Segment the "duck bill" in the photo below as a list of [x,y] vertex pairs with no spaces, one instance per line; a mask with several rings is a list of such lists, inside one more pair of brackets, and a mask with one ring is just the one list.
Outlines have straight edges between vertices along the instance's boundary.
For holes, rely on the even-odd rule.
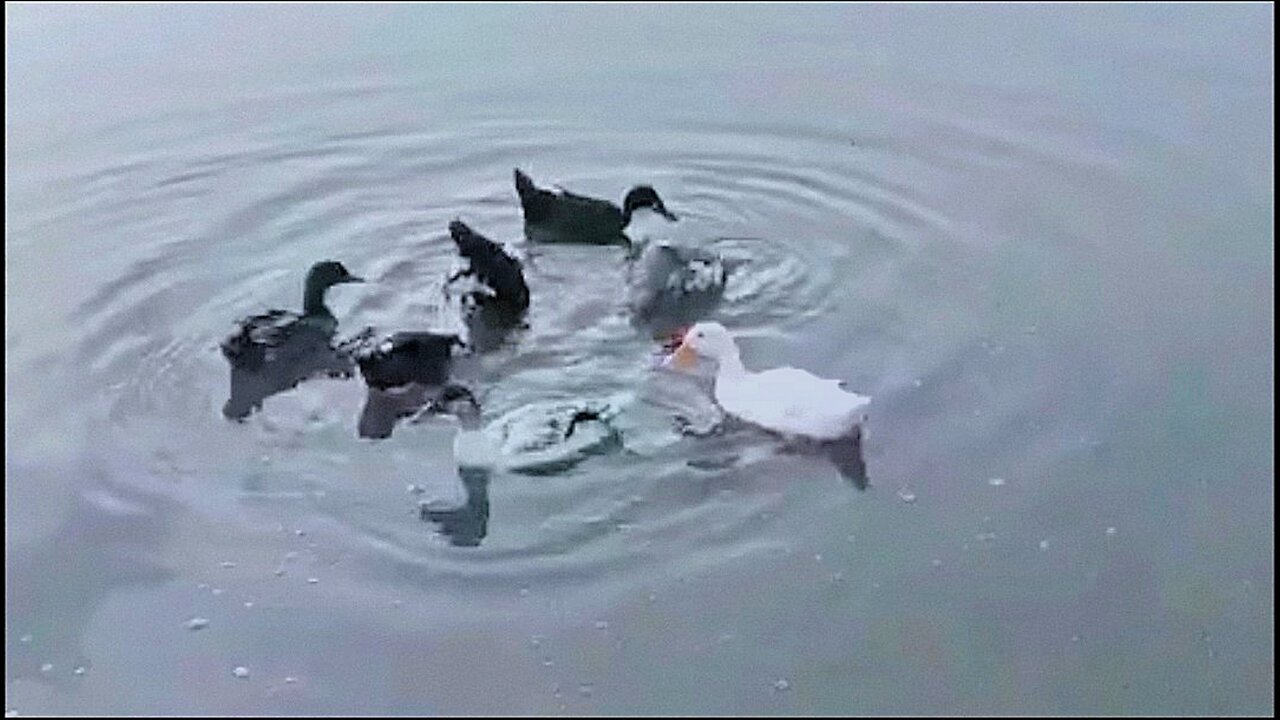
[[674,222],[678,221],[678,217],[673,213],[664,207],[657,208],[657,210],[663,217],[670,221]]
[[672,357],[672,363],[677,369],[686,370],[693,368],[696,364],[697,358],[695,351],[686,344],[682,343],[676,350]]
[[364,283],[367,281],[362,277],[352,275],[348,277],[343,280],[343,282],[348,283]]

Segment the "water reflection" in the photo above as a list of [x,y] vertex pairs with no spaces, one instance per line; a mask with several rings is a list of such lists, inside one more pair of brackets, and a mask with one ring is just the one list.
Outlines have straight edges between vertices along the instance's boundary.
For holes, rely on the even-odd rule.
[[439,384],[409,383],[401,386],[386,388],[367,386],[366,400],[357,423],[357,433],[359,437],[369,439],[386,439],[392,435],[395,425],[402,419],[416,415],[438,398],[442,388]]
[[433,509],[427,501],[420,505],[420,518],[425,522],[435,523],[439,532],[448,536],[451,545],[462,547],[478,547],[486,535],[489,512],[488,486],[491,478],[491,469],[479,467],[459,467],[459,476],[466,494],[466,502],[460,507],[441,509]]

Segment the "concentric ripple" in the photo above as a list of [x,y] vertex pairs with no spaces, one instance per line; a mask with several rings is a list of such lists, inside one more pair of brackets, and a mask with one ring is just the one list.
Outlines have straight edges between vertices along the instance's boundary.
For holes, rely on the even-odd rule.
[[[775,440],[749,428],[721,427],[705,381],[654,369],[655,345],[627,321],[624,260],[617,248],[527,246],[511,179],[512,167],[583,193],[618,199],[632,184],[652,183],[683,220],[671,228],[675,240],[717,250],[730,268],[726,294],[714,317],[739,332],[786,342],[829,313],[845,288],[911,252],[906,238],[918,229],[944,225],[925,199],[876,174],[843,146],[815,153],[831,136],[691,124],[638,146],[630,133],[557,123],[484,118],[473,122],[423,126],[391,121],[383,128],[284,135],[241,125],[234,135],[196,147],[176,145],[58,182],[78,196],[74,211],[23,229],[30,234],[97,227],[84,241],[109,269],[84,286],[65,318],[77,334],[76,357],[91,408],[111,444],[132,453],[152,472],[202,489],[185,495],[198,511],[206,494],[266,511],[290,502],[346,528],[360,545],[401,566],[501,585],[527,578],[585,581],[609,569],[611,586],[625,588],[666,572],[668,563],[714,563],[769,547],[758,531],[763,518],[815,509],[822,496],[783,494],[775,484],[741,480],[744,465],[807,462],[778,456]],[[456,548],[408,512],[420,501],[464,507],[467,501],[448,453],[454,426],[442,421],[403,425],[386,441],[361,440],[354,430],[365,392],[360,380],[317,379],[275,396],[244,424],[228,423],[218,412],[228,392],[228,370],[216,346],[235,318],[271,307],[298,307],[306,267],[323,258],[338,259],[370,282],[331,290],[330,304],[347,333],[370,325],[381,330],[462,329],[442,281],[455,261],[445,228],[455,216],[524,257],[534,300],[527,326],[494,352],[461,363],[460,376],[479,390],[486,421],[505,428],[506,466],[487,485],[487,533],[475,547]],[[576,404],[607,403],[610,430],[567,451],[510,438],[514,417],[531,438]],[[403,88],[348,97],[347,102],[399,104]],[[325,102],[340,117],[347,109],[340,98]]]

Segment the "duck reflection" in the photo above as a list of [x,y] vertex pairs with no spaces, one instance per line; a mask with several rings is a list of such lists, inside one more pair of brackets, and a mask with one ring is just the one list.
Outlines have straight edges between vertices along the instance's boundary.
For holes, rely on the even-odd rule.
[[459,475],[466,494],[466,502],[462,507],[435,509],[425,502],[420,507],[420,518],[425,522],[436,523],[438,531],[448,537],[451,545],[462,547],[478,547],[486,535],[490,508],[488,494],[488,487],[492,472],[485,468],[459,468]]
[[496,459],[496,450],[485,433],[482,423],[479,403],[469,389],[459,385],[445,386],[439,398],[428,405],[428,412],[452,415],[457,419],[458,430],[453,443],[454,458],[458,465],[460,479],[466,495],[466,502],[461,507],[447,508],[432,508],[428,502],[420,505],[420,517],[423,521],[435,523],[439,531],[448,537],[452,545],[462,547],[477,547],[486,535],[489,513],[488,487]]
[[833,464],[842,476],[859,490],[865,490],[869,484],[866,465],[863,455],[862,430],[861,426],[856,426],[852,432],[844,438],[837,440],[824,442],[820,444],[822,452]]

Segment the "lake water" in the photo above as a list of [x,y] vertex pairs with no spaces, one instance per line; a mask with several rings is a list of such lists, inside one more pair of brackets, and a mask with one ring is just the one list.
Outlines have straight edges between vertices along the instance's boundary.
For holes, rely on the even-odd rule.
[[[1274,9],[1260,5],[1144,6],[6,6],[6,710],[27,713],[1271,713],[1274,709]],[[654,346],[625,317],[625,262],[617,248],[542,248],[529,260],[530,328],[471,368],[487,420],[547,403],[609,401],[618,409],[618,441],[558,471],[459,476],[447,420],[400,426],[384,441],[357,436],[366,391],[360,380],[320,379],[273,397],[244,424],[222,417],[229,372],[216,346],[236,318],[270,307],[298,307],[305,268],[331,256],[371,282],[334,289],[330,306],[346,328],[426,329],[450,320],[439,289],[452,260],[446,225],[455,217],[527,254],[510,173],[517,165],[542,182],[618,201],[631,184],[652,183],[680,219],[679,238],[738,260],[716,318],[738,333],[748,367],[800,366],[874,396],[864,451],[871,487],[860,492],[821,457],[786,451],[767,435],[740,428],[699,437],[674,430],[669,401],[697,398],[698,385],[650,367]],[[451,523],[419,518],[420,500],[462,508]]]

